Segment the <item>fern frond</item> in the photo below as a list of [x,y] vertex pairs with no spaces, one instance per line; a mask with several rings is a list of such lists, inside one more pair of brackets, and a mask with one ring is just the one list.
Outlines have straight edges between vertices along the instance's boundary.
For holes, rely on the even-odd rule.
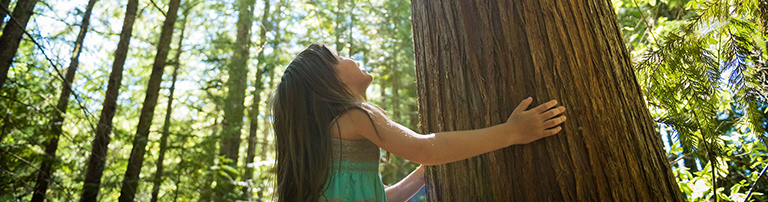
[[768,103],[764,102],[766,101],[753,96],[749,96],[751,97],[747,97],[747,103],[745,107],[745,114],[747,117],[747,124],[751,131],[756,134],[757,138],[764,144],[768,143],[768,136],[766,136],[767,127],[765,122],[768,122],[768,113],[765,112],[768,107]]

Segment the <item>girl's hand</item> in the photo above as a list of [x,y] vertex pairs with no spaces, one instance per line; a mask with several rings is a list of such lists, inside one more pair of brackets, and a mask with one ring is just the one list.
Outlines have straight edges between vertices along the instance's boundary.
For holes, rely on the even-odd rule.
[[560,116],[566,109],[562,106],[554,108],[557,104],[557,100],[552,100],[548,102],[527,110],[528,106],[532,103],[532,98],[530,97],[525,99],[518,105],[510,116],[505,124],[513,134],[512,138],[513,144],[526,144],[542,138],[557,134],[562,129],[558,125],[564,122],[566,119],[565,115]]

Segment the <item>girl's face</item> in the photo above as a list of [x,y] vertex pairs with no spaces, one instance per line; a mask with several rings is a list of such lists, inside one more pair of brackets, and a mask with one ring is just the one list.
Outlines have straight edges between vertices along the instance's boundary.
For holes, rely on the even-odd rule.
[[350,58],[339,57],[339,62],[336,66],[336,71],[341,81],[354,93],[356,97],[360,97],[365,98],[365,93],[368,87],[372,81],[372,76],[365,69],[360,69],[356,62]]

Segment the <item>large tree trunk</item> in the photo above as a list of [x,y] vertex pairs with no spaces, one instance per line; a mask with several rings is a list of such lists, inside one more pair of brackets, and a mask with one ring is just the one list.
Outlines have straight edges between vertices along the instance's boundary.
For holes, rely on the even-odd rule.
[[626,49],[621,39],[615,14],[609,1],[561,1],[545,0],[499,1],[457,1],[414,0],[412,4],[415,58],[422,132],[427,133],[481,128],[503,123],[519,102],[530,95],[536,104],[555,98],[567,109],[568,120],[560,134],[525,145],[513,146],[458,162],[428,168],[426,174],[427,191],[429,201],[684,201],[665,156],[660,135],[653,127],[654,123],[646,107]]
[[148,136],[154,115],[155,105],[156,107],[162,77],[166,64],[167,57],[169,52],[178,10],[181,0],[171,0],[168,6],[168,12],[162,28],[157,48],[157,53],[152,68],[144,102],[142,108],[137,127],[137,131],[134,137],[132,150],[122,184],[119,201],[124,202],[133,202],[138,185],[141,170],[148,140]]
[[0,51],[0,89],[1,91],[7,78],[8,72],[18,48],[29,20],[33,13],[36,4],[39,0],[18,0],[12,14],[11,13],[12,19],[8,19],[8,25],[3,28],[2,36],[0,36],[0,47],[4,47]]
[[51,131],[48,142],[46,145],[46,158],[42,163],[36,184],[35,190],[31,202],[43,202],[48,188],[48,183],[52,174],[52,168],[55,161],[59,138],[62,133],[62,127],[64,119],[63,114],[66,114],[69,98],[72,91],[71,86],[77,69],[79,64],[79,57],[82,50],[82,46],[88,29],[92,10],[97,0],[89,0],[86,10],[81,21],[80,30],[74,45],[74,49],[72,53],[70,64],[67,70],[65,79],[62,83],[62,88],[57,107],[49,124],[51,128],[50,131]]
[[[243,124],[245,91],[247,86],[248,62],[250,57],[249,50],[251,42],[251,34],[252,22],[254,21],[253,10],[255,6],[255,0],[238,0],[238,20],[236,24],[237,29],[236,40],[234,46],[234,53],[228,71],[229,78],[227,79],[226,84],[228,91],[224,106],[224,116],[220,152],[227,160],[226,165],[236,169],[239,156],[239,148],[241,140],[241,131]],[[234,200],[237,196],[233,195],[235,189],[234,184],[235,176],[230,176],[231,181],[224,177],[217,177],[216,191],[214,197],[214,201]]]
[[[258,141],[257,135],[258,129],[258,116],[260,112],[260,103],[261,99],[260,93],[262,92],[265,73],[271,74],[271,70],[267,69],[268,65],[265,64],[264,49],[267,41],[266,38],[266,34],[271,25],[268,18],[270,14],[269,10],[270,8],[270,1],[268,0],[263,1],[265,5],[261,21],[261,26],[259,26],[259,49],[257,59],[257,67],[263,65],[264,69],[259,69],[256,75],[254,85],[255,89],[252,93],[252,103],[249,115],[249,131],[247,153],[245,161],[245,171],[242,181],[247,182],[252,181],[254,169],[251,165],[254,161],[256,148]],[[252,197],[251,186],[243,186],[242,191],[243,192],[242,199],[248,201],[250,201]]]
[[115,52],[115,57],[110,75],[107,89],[95,135],[92,145],[91,154],[88,161],[86,174],[83,187],[83,193],[80,200],[82,202],[93,202],[97,201],[101,178],[104,170],[110,136],[112,129],[112,122],[117,106],[117,99],[122,78],[123,67],[126,59],[138,5],[138,0],[128,0],[124,21],[117,48]]
[[174,69],[173,69],[171,85],[169,89],[168,104],[167,102],[166,113],[164,119],[163,129],[160,141],[159,155],[156,164],[156,169],[153,181],[153,187],[151,197],[151,202],[157,202],[161,182],[164,170],[163,164],[167,147],[167,143],[170,132],[169,133],[172,111],[172,107],[174,96],[175,86],[177,79],[178,71],[180,68],[180,57],[182,52],[183,42],[185,35],[185,30],[188,13],[190,8],[187,8],[183,13],[184,18],[181,24],[181,31],[178,40],[177,50],[174,57],[173,63]]

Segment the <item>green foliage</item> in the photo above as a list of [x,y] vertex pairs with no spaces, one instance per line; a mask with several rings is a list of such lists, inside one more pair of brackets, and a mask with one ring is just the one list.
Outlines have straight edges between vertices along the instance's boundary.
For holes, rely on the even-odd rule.
[[[226,71],[233,53],[237,16],[235,0],[205,2],[199,1],[183,2],[182,9],[192,7],[188,15],[180,17],[188,20],[186,39],[180,48],[172,41],[171,54],[183,49],[180,61],[182,68],[176,88],[164,171],[159,194],[159,201],[209,201],[218,176],[235,184],[237,190],[247,186],[256,200],[270,200],[274,191],[274,140],[266,110],[260,112],[257,136],[260,146],[253,164],[228,166],[218,156],[224,101],[228,88],[223,85],[229,76]],[[261,24],[264,1],[258,1],[253,9],[255,15],[249,67],[252,71],[270,68],[258,80],[255,73],[249,74],[247,92],[251,92],[256,81],[264,82],[265,90],[254,100],[247,96],[245,106],[257,102],[265,110],[266,100],[285,67],[299,51],[311,43],[342,44],[338,47],[341,55],[355,58],[377,78],[369,90],[369,100],[387,109],[394,120],[416,129],[417,119],[410,14],[410,1],[401,0],[343,1],[313,0],[305,1],[273,0],[266,24]],[[43,160],[48,124],[62,84],[54,69],[41,55],[43,51],[51,57],[60,71],[69,61],[69,56],[85,4],[58,0],[49,0],[36,8],[28,29],[45,48],[38,49],[26,39],[22,43],[0,97],[0,201],[29,200],[36,180],[37,168]],[[91,147],[93,129],[98,120],[115,48],[124,12],[125,1],[101,0],[96,4],[73,86],[74,91],[63,125],[64,133],[59,142],[52,181],[46,197],[50,201],[72,201],[78,199],[83,185],[85,166]],[[135,24],[113,126],[99,197],[99,201],[115,201],[119,194],[141,106],[161,27],[168,1],[142,1]],[[162,124],[171,75],[164,75],[153,126],[150,130],[147,152],[136,196],[136,200],[149,201]],[[382,167],[382,176],[390,186],[404,177],[419,165],[393,155]],[[263,46],[257,46],[262,39],[258,34],[260,25],[269,28]],[[253,167],[253,180],[242,179],[245,166]],[[241,153],[245,153],[247,141],[242,141]],[[235,199],[242,194],[229,192]],[[244,127],[243,134],[252,129]],[[263,58],[256,54],[263,51]]]
[[[768,183],[757,181],[759,171],[766,166],[766,127],[766,96],[768,92],[766,79],[765,46],[767,34],[765,21],[760,19],[768,14],[768,9],[759,9],[760,1],[754,0],[739,1],[723,0],[706,1],[700,0],[638,2],[623,0],[614,3],[626,42],[635,61],[637,76],[652,114],[660,124],[669,127],[670,131],[662,130],[662,134],[671,133],[677,138],[665,140],[681,188],[691,201],[719,200],[742,201],[756,182],[751,200],[763,201],[768,199],[764,197]],[[679,166],[678,160],[694,156],[696,163]]]
[[[662,135],[671,135],[664,140],[680,187],[691,201],[713,200],[712,177],[716,178],[717,195],[720,200],[742,201],[750,190],[754,191],[751,200],[768,201],[768,176],[756,182],[768,159],[766,129],[768,118],[768,72],[765,59],[768,54],[767,40],[768,3],[758,0],[614,0],[614,5],[625,40],[636,65],[636,74],[653,117],[659,122]],[[339,50],[339,54],[357,59],[375,78],[368,91],[368,100],[386,109],[391,119],[418,131],[418,122],[409,1],[403,0],[306,0],[272,0],[266,25],[262,23],[263,0],[252,9],[255,14],[249,71],[266,70],[259,79],[254,72],[248,75],[248,92],[252,92],[259,80],[265,88],[254,101],[249,95],[244,104],[256,103],[265,109],[267,99],[286,66],[298,52],[311,43],[326,43]],[[243,187],[252,192],[255,200],[270,200],[274,191],[274,145],[267,110],[260,111],[257,135],[260,146],[253,164],[228,166],[218,157],[218,144],[227,87],[223,85],[228,78],[226,71],[233,53],[237,16],[235,0],[221,1],[189,1],[186,6],[192,7],[188,15],[187,36],[181,48],[173,44],[171,53],[183,49],[180,61],[183,70],[179,74],[164,175],[159,197],[161,201],[209,201],[218,176],[236,185],[231,197],[238,198]],[[39,50],[26,39],[22,43],[5,87],[0,94],[0,200],[29,200],[40,163],[44,160],[44,146],[51,116],[62,84],[54,69],[42,56],[42,51],[49,55],[60,70],[68,61],[84,4],[58,0],[49,0],[37,8],[28,29],[46,48]],[[49,201],[76,201],[80,193],[94,126],[97,121],[124,12],[122,1],[102,0],[95,7],[79,70],[73,85],[75,91],[64,121],[64,131],[55,160],[53,179],[47,197]],[[144,93],[167,2],[142,0],[127,61],[99,200],[112,201],[117,199]],[[149,136],[148,150],[142,173],[154,173],[165,106],[170,81],[164,81],[155,120]],[[395,184],[419,165],[393,155],[387,160],[382,152],[382,180],[388,185]],[[151,189],[151,175],[142,175],[136,198],[143,201],[149,200]],[[259,47],[261,26],[268,27],[264,45]],[[253,179],[242,179],[246,166],[253,168]],[[241,153],[245,154],[247,141],[241,141]],[[244,126],[242,134],[252,129]]]

